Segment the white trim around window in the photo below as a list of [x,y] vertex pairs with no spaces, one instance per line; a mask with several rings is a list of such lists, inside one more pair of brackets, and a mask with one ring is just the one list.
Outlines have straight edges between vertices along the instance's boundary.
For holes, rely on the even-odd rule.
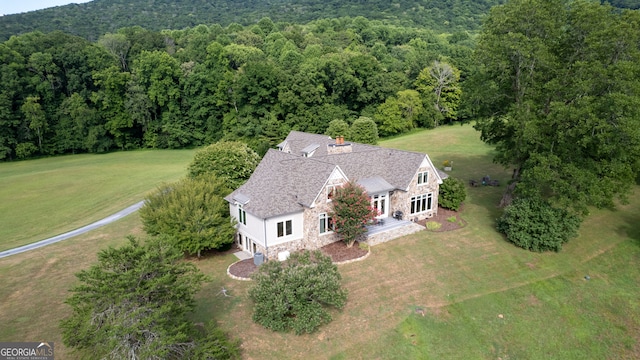
[[322,213],[320,214],[319,215],[319,234],[328,234],[333,232],[334,230],[334,224],[331,217],[326,213]]
[[238,209],[238,223],[240,223],[244,225],[246,225],[246,213],[244,209],[243,208],[242,204],[239,204],[237,205]]
[[410,214],[417,214],[432,210],[433,200],[433,193],[429,193],[425,194],[418,195],[411,197],[410,206]]
[[292,230],[292,220],[285,220],[287,221],[278,222],[276,227],[277,229],[277,236],[278,238],[291,235],[293,231]]
[[417,184],[420,185],[424,185],[428,184],[428,171],[423,171],[425,172],[420,172],[418,173],[418,177]]

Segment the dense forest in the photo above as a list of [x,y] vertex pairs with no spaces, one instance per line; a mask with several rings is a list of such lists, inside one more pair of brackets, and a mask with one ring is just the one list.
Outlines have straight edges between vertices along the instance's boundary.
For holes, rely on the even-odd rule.
[[430,127],[441,121],[452,121],[465,112],[459,108],[461,85],[471,69],[473,38],[466,31],[440,35],[425,29],[389,25],[357,17],[317,20],[301,26],[274,22],[265,17],[251,27],[232,24],[226,27],[201,25],[188,29],[157,32],[138,27],[128,27],[102,36],[95,42],[62,32],[33,32],[13,37],[0,45],[0,159],[8,160],[35,156],[141,148],[175,148],[204,145],[220,139],[243,139],[260,152],[280,141],[292,129],[323,133],[331,120],[338,119],[351,123],[362,115],[374,119],[382,136],[397,134],[417,126]]
[[[419,12],[412,2],[393,3],[397,12],[384,10],[382,3],[354,1],[352,5],[339,6],[331,1],[313,4],[308,0],[297,1],[295,6],[287,2],[275,0],[268,9],[282,9],[276,18],[304,19],[325,13],[338,15],[366,5],[368,15],[387,20],[374,20],[361,16],[317,19],[304,24],[247,17],[243,26],[232,15],[243,11],[257,17],[265,13],[266,5],[260,2],[235,3],[217,12],[228,24],[199,25],[176,30],[155,30],[163,26],[164,16],[176,15],[185,2],[172,3],[158,0],[150,3],[156,10],[136,20],[146,26],[128,26],[96,35],[86,33],[86,38],[62,31],[44,32],[34,31],[12,36],[0,45],[0,161],[81,152],[101,152],[141,148],[178,148],[204,145],[219,140],[243,140],[260,153],[277,143],[292,129],[320,133],[326,132],[332,120],[342,120],[349,126],[364,118],[375,123],[381,137],[399,134],[417,127],[429,127],[470,117],[470,103],[464,95],[466,86],[482,88],[468,80],[480,65],[472,57],[477,32],[466,29],[446,32],[421,26],[410,18]],[[473,2],[441,0],[449,24],[469,15],[468,28],[475,28],[481,16],[480,11],[495,1]],[[66,6],[27,14],[37,16],[71,7],[80,10],[95,6],[126,6],[123,1],[96,0],[86,4]],[[121,11],[130,14],[143,13],[121,10],[101,14],[105,24],[115,25],[108,17]],[[194,13],[206,13],[197,9],[200,2],[191,1]],[[433,22],[434,17],[423,17],[422,25]]]
[[5,40],[14,35],[35,31],[48,32],[58,30],[83,37],[93,41],[106,32],[114,32],[123,27],[138,26],[154,31],[192,27],[202,24],[219,24],[225,27],[233,23],[244,25],[254,24],[264,17],[269,17],[275,22],[305,23],[323,18],[355,17],[362,16],[372,20],[383,20],[403,26],[419,26],[438,31],[449,32],[478,29],[482,19],[492,6],[504,2],[504,0],[400,0],[393,1],[375,0],[275,0],[267,1],[245,0],[193,0],[185,1],[163,0],[94,0],[87,3],[56,7],[33,12],[0,17],[0,40]]

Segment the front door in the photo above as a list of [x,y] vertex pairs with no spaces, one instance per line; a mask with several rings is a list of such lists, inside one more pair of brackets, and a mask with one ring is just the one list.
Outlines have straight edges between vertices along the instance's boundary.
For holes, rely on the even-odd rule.
[[384,218],[388,217],[388,193],[384,193],[380,194],[376,194],[371,197],[371,206],[377,211],[378,215],[376,218]]

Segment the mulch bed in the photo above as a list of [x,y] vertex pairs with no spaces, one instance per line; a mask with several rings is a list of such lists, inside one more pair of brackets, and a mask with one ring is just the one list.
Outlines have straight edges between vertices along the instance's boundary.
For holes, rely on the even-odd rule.
[[250,258],[235,263],[230,266],[228,270],[230,274],[240,278],[244,278],[248,279],[253,272],[257,270],[257,266],[254,263],[254,258]]
[[[438,212],[437,216],[423,220],[419,221],[418,224],[425,226],[427,222],[437,222],[441,225],[440,228],[430,231],[440,232],[456,230],[466,226],[466,222],[459,216],[462,211],[465,205],[462,205],[458,212],[440,207],[438,208]],[[451,223],[448,219],[454,216],[456,217],[456,221]]]
[[[366,256],[369,250],[360,248],[357,243],[349,248],[341,241],[338,241],[325,246],[320,249],[323,253],[331,257],[332,261],[336,263],[357,259]],[[257,270],[257,267],[254,263],[254,259],[250,258],[232,264],[229,268],[229,273],[234,276],[247,279],[250,278],[251,274]]]
[[359,247],[358,243],[353,244],[353,247],[348,248],[343,241],[338,241],[325,246],[320,249],[323,253],[331,257],[331,258],[334,263],[345,262],[343,261],[354,260],[366,256],[369,251],[368,249],[364,249]]

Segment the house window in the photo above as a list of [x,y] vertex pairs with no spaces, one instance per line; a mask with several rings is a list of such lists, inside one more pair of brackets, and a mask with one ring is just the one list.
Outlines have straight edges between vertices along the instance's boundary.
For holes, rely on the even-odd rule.
[[426,172],[419,172],[418,175],[418,185],[423,185],[428,183],[428,172],[424,171]]
[[319,233],[321,234],[328,233],[334,231],[334,225],[331,217],[329,217],[327,213],[323,213],[319,215]]
[[243,208],[239,203],[238,208],[238,222],[244,224],[242,225],[246,225],[246,213]]
[[430,193],[428,194],[424,194],[412,197],[411,202],[410,213],[413,214],[424,212],[432,209],[432,194]]
[[277,236],[280,237],[287,235],[287,236],[292,234],[292,220],[288,220],[286,221],[277,223]]
[[327,187],[327,201],[331,201],[335,194],[335,186],[331,185],[330,185],[328,186]]

